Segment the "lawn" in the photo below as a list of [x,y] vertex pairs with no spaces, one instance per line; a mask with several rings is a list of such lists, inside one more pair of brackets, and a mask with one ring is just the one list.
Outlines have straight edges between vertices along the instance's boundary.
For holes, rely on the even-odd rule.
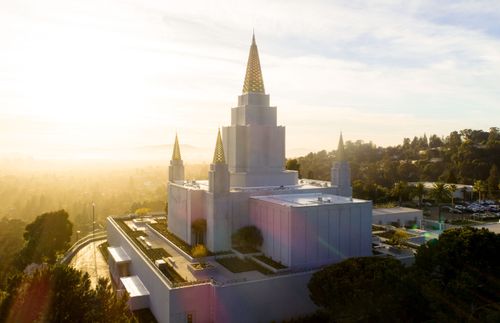
[[263,255],[253,257],[272,267],[279,270],[279,269],[283,269],[288,268],[282,264],[275,261],[274,260]]
[[222,258],[216,259],[217,262],[226,268],[230,271],[234,273],[238,273],[251,271],[255,270],[267,275],[273,273],[265,268],[259,265],[253,261],[248,259],[242,260],[237,257],[229,257],[227,258]]
[[253,247],[247,246],[235,246],[237,247],[233,247],[233,249],[243,254],[257,253],[260,252],[259,250]]

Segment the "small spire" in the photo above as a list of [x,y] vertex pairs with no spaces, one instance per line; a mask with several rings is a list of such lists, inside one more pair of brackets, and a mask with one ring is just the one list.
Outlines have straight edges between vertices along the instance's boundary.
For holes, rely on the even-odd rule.
[[181,160],[181,155],[180,150],[177,133],[176,132],[174,147],[173,149],[172,160]]
[[342,134],[342,132],[341,132],[338,146],[337,150],[336,159],[338,161],[345,161],[345,157],[344,144]]
[[215,151],[214,150],[213,164],[225,164],[225,158],[223,144],[221,136],[220,130],[219,128],[218,132],[216,144]]
[[249,58],[248,58],[246,74],[243,87],[243,95],[250,92],[257,93],[265,93],[263,80],[258,51],[255,39],[255,35],[253,32],[252,39],[252,43],[250,49]]

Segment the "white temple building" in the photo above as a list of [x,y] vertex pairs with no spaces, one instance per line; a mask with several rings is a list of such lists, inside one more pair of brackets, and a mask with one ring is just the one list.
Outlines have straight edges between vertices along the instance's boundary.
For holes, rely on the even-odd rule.
[[[157,280],[147,276],[162,275],[158,265],[139,255],[142,251],[114,218],[108,218],[108,238],[111,254],[121,254],[120,259],[110,258],[111,271],[118,287],[124,276],[137,276],[149,300],[149,307],[159,322],[261,322],[278,321],[313,312],[314,306],[308,297],[307,283],[312,274],[323,266],[335,263],[347,258],[372,255],[371,238],[372,202],[352,198],[352,193],[349,163],[345,160],[342,134],[339,141],[336,160],[331,167],[331,182],[298,179],[298,172],[285,170],[285,127],[278,125],[277,108],[270,105],[270,97],[265,92],[257,46],[253,36],[242,93],[238,98],[237,106],[231,109],[231,125],[222,128],[217,135],[214,155],[207,181],[186,181],[179,142],[177,135],[169,168],[168,197],[168,231],[189,246],[202,242],[214,256],[204,258],[212,266],[209,272],[188,274],[185,280],[191,284],[179,286],[164,276]],[[246,226],[256,226],[262,234],[264,240],[258,254],[279,264],[284,268],[269,275],[256,272],[232,273],[217,260],[222,257],[248,258],[232,249],[231,235]],[[133,231],[138,228],[146,233],[138,243],[150,242],[145,247],[161,247],[163,238],[168,255],[167,263],[180,275],[197,261],[181,250],[165,237],[159,238],[156,230],[147,223],[132,219],[123,222]],[[193,229],[193,223],[201,219],[206,223],[206,231],[201,238]],[[249,257],[262,265],[257,258]],[[150,262],[148,270],[144,262]]]

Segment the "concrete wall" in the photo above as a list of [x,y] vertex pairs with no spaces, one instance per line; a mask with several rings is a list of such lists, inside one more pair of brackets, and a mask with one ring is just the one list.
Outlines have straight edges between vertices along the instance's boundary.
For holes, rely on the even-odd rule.
[[151,311],[160,323],[166,323],[170,322],[175,323],[186,322],[187,313],[194,312],[196,317],[195,322],[211,322],[210,317],[209,302],[211,286],[208,284],[191,286],[173,289],[168,285],[166,277],[158,271],[150,261],[144,257],[140,251],[135,248],[129,238],[122,233],[112,219],[108,217],[107,222],[108,241],[109,245],[114,247],[121,246],[132,260],[129,266],[130,275],[137,275],[148,290],[150,294],[149,302]]
[[250,203],[250,223],[258,227],[262,231],[264,242],[261,250],[269,257],[290,267],[303,268],[313,267],[336,262],[349,257],[366,256],[371,256],[371,203],[328,204],[322,205],[294,207],[251,198]]
[[214,311],[214,322],[224,322],[253,323],[264,322],[268,323],[273,321],[280,322],[284,320],[314,312],[317,308],[312,302],[309,297],[309,293],[307,285],[313,273],[310,272],[284,276],[280,276],[258,281],[247,282],[223,286],[216,286],[214,289],[213,301]]
[[254,225],[260,229],[263,237],[263,244],[261,248],[265,255],[276,261],[280,262],[286,266],[291,266],[291,208],[277,204],[269,203],[255,199],[250,199],[250,224]]
[[341,204],[329,204],[313,207],[292,207],[292,267],[317,266],[337,262],[350,257],[372,256],[371,239],[371,202],[363,203]]
[[180,185],[169,183],[168,188],[168,224],[169,230],[177,236],[181,238],[185,241],[190,241],[190,235],[188,236],[190,232],[190,222],[188,225],[188,194],[190,190]]

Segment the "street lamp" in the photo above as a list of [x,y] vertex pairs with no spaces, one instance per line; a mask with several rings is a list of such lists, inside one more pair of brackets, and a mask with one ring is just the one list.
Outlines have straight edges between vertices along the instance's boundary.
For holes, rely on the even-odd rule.
[[92,241],[94,257],[95,274],[96,282],[98,278],[97,268],[96,251],[96,247],[94,239],[95,237],[95,204],[96,203],[92,202]]

